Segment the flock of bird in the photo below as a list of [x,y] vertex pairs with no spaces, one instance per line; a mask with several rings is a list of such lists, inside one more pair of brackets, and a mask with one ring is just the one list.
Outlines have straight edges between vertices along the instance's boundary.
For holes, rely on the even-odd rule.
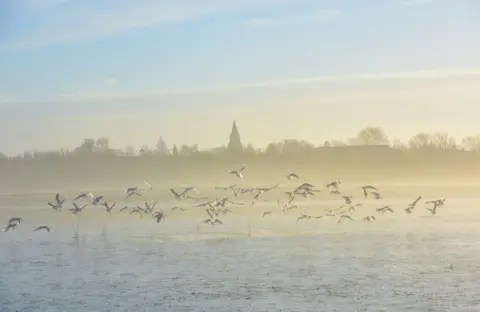
[[[206,212],[206,218],[201,221],[212,226],[224,224],[219,215],[224,215],[233,211],[229,208],[248,205],[252,206],[259,201],[270,202],[264,199],[264,195],[278,188],[278,184],[268,187],[257,187],[251,188],[241,187],[236,184],[226,186],[215,186],[215,188],[231,195],[220,198],[199,197],[192,193],[199,193],[195,187],[187,187],[180,191],[170,188],[170,192],[177,201],[193,201],[191,208],[204,208]],[[325,214],[315,216],[299,212],[296,222],[303,220],[318,219],[329,217],[337,217],[338,224],[345,220],[356,221],[351,214],[361,207],[363,203],[354,203],[352,195],[347,195],[341,192],[341,181],[331,181],[323,186],[328,193],[340,196],[344,203],[339,207],[331,209],[325,209]],[[308,198],[324,190],[316,189],[314,185],[306,182],[284,193],[285,200],[277,199],[275,203],[279,206],[278,212],[286,213],[294,209],[298,209],[300,205],[293,203],[298,197]],[[116,206],[116,202],[107,201],[103,195],[96,196],[91,193],[80,193],[73,199],[72,206],[69,210],[73,215],[78,215],[89,205],[103,208],[111,216]],[[148,215],[158,223],[167,219],[167,213],[161,209],[155,210],[157,202],[143,201],[143,205],[126,205],[119,209],[116,214],[127,212],[138,215],[142,219],[144,215]],[[144,181],[145,189],[141,189],[137,186],[127,188],[124,193],[124,200],[131,198],[142,198],[144,190],[151,191],[156,186]],[[364,197],[376,200],[381,200],[382,196],[378,188],[371,185],[360,186]],[[61,212],[66,204],[58,192],[53,200],[47,203],[54,211]],[[424,203],[433,207],[426,209],[433,215],[437,215],[437,209],[444,205],[445,198],[427,201]],[[13,217],[8,222],[3,232],[12,231],[18,228],[23,221],[22,217]],[[242,165],[239,169],[229,170],[228,174],[243,181],[246,165]],[[423,197],[419,196],[404,209],[405,213],[411,214]],[[381,215],[394,212],[390,205],[383,205],[375,210]],[[178,211],[188,211],[185,207],[175,206],[170,208],[168,214]],[[46,225],[39,225],[32,231],[51,231],[50,227]],[[259,217],[264,218],[274,214],[273,210],[259,212]],[[285,177],[289,180],[299,180],[300,176],[295,173],[290,173]],[[246,194],[254,195],[249,202],[239,202],[238,199],[244,198]],[[369,215],[362,218],[363,221],[371,222],[376,220],[375,215]]]

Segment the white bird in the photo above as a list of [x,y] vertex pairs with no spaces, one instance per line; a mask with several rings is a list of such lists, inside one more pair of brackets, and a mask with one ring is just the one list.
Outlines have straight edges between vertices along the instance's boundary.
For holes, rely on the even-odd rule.
[[346,204],[348,205],[352,204],[352,196],[346,196],[344,195],[342,196]]
[[378,189],[371,185],[364,185],[366,186],[362,186],[361,188],[365,197],[366,199],[368,195],[368,190],[378,191],[376,190]]
[[327,188],[331,190],[333,187],[334,191],[339,191],[339,189],[341,182],[339,181],[332,181],[328,183],[324,186]]
[[8,222],[7,224],[14,223],[20,223],[24,220],[22,218],[18,217],[12,217]]
[[418,196],[417,199],[416,199],[411,203],[409,205],[405,210],[406,213],[411,214],[419,201],[420,201],[422,197],[420,196]]
[[441,200],[437,200],[433,201],[429,201],[425,203],[429,204],[433,204],[433,209],[427,208],[426,209],[430,211],[432,215],[436,215],[437,208],[439,208],[442,204],[443,206],[443,201]]
[[216,213],[212,213],[209,209],[206,209],[207,214],[208,212],[209,217],[202,222],[204,223],[208,223],[213,226],[216,224],[223,224],[223,222],[217,218],[217,214]]
[[376,220],[375,216],[367,216],[363,218],[364,221],[371,222],[375,220]]
[[14,231],[19,225],[19,223],[17,222],[13,222],[15,223],[10,223],[1,231],[5,232],[10,231]]
[[125,190],[125,194],[138,191],[138,187],[136,186],[134,187],[130,187]]
[[152,215],[155,220],[156,218],[156,222],[159,223],[163,220],[166,219],[166,215],[161,211],[159,211],[152,214]]
[[171,193],[172,193],[177,200],[182,200],[188,197],[188,193],[191,191],[194,191],[198,193],[198,189],[197,191],[194,187],[187,187],[180,193],[176,192],[173,188],[170,188]]
[[149,190],[153,190],[153,187],[157,185],[159,183],[153,184],[153,185],[149,183],[146,181],[144,181],[144,183],[147,187]]
[[386,212],[394,213],[394,212],[389,205],[386,205],[386,206],[379,208],[377,208],[377,212],[383,213],[382,214],[382,215]]
[[243,164],[239,170],[229,170],[228,173],[234,175],[236,175],[238,178],[243,179],[243,172],[246,167],[245,163],[244,166]]
[[138,191],[134,191],[127,193],[127,195],[125,196],[125,200],[126,199],[134,195],[138,196],[142,196],[141,195]]
[[299,176],[295,173],[291,172],[293,173],[289,173],[287,176],[287,179],[291,179],[296,178],[294,179],[299,179]]
[[307,219],[305,220],[309,220],[313,217],[311,215],[301,214],[300,215],[297,219],[296,222],[297,224],[300,220]]
[[35,231],[44,230],[48,232],[51,232],[51,230],[48,226],[44,225],[40,225],[42,226],[39,226],[32,231]]
[[351,216],[347,215],[341,215],[338,221],[337,222],[337,223],[341,223],[343,219],[348,219],[352,221],[355,221]]
[[382,198],[381,194],[377,191],[371,192],[372,196],[373,194],[376,200],[382,199]]
[[77,214],[81,212],[82,212],[82,210],[88,205],[86,204],[82,206],[81,207],[76,204],[78,203],[73,202],[73,205],[74,207],[70,209],[71,213],[76,215]]
[[52,207],[52,208],[58,212],[60,212],[63,207],[63,204],[65,200],[60,200],[60,195],[58,192],[55,196],[55,204],[53,204],[50,202],[48,202],[48,205]]
[[106,201],[102,203],[105,208],[107,213],[111,214],[112,209],[115,207],[116,203],[115,201],[112,205],[108,205],[108,203]]
[[92,205],[98,205],[102,204],[99,202],[105,197],[101,195],[99,196],[93,197],[92,201]]
[[93,197],[92,193],[84,193],[77,195],[74,199],[74,201],[84,198],[89,198],[89,197],[93,198]]
[[288,212],[286,211],[299,207],[296,205],[291,205],[291,202],[285,203],[279,200],[277,200],[277,203],[284,213]]
[[350,205],[348,209],[348,212],[353,211],[351,210],[356,211],[357,211],[357,207],[359,207],[363,205],[364,204],[358,203],[354,204],[356,205]]
[[182,207],[177,206],[173,206],[172,208],[171,206],[170,212],[172,212],[178,210],[182,211],[184,212],[188,210]]

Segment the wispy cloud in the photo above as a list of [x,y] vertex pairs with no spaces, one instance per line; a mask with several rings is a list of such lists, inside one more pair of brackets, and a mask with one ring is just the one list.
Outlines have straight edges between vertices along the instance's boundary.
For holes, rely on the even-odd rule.
[[286,16],[272,17],[266,17],[254,18],[247,21],[247,25],[258,26],[288,25],[308,23],[323,23],[338,19],[342,14],[341,10],[329,9],[323,10],[317,10],[310,12],[299,14],[295,14]]
[[[100,38],[130,30],[184,21],[202,17],[207,15],[241,11],[298,4],[296,0],[246,0],[238,1],[212,0],[162,0],[112,0],[94,1],[72,0],[19,0],[14,7],[13,14],[20,12],[22,16],[30,16],[29,20],[23,23],[21,33],[20,30],[13,40],[0,44],[0,51],[32,48],[78,40]],[[17,25],[22,22],[17,20]],[[11,30],[16,33],[16,28]]]
[[253,83],[219,86],[215,88],[205,89],[191,89],[161,90],[153,92],[93,92],[89,93],[85,92],[78,92],[66,93],[41,99],[36,98],[8,97],[0,97],[0,107],[10,105],[14,103],[57,102],[67,103],[71,102],[94,101],[127,100],[143,99],[148,100],[168,96],[191,95],[199,94],[228,92],[245,89],[286,87],[296,85],[314,83],[338,83],[352,81],[371,81],[394,80],[421,80],[470,77],[480,77],[480,68],[456,68],[450,69],[423,70],[403,72],[368,73],[333,76],[320,76],[269,81]]

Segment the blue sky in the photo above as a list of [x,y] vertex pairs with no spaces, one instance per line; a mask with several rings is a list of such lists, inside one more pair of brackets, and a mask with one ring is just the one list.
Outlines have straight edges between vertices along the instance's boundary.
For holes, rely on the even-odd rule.
[[[7,0],[0,3],[0,75],[0,130],[8,130],[20,122],[45,130],[41,137],[29,141],[26,130],[18,134],[25,144],[2,139],[4,150],[26,149],[33,143],[52,148],[56,145],[75,144],[92,126],[84,120],[100,119],[106,116],[141,117],[155,113],[170,119],[169,114],[185,114],[192,111],[210,111],[213,117],[220,108],[231,119],[242,114],[255,99],[265,99],[265,106],[275,107],[273,95],[279,88],[287,94],[291,84],[316,82],[327,89],[338,88],[338,83],[330,80],[349,81],[365,80],[364,74],[369,74],[369,81],[397,80],[396,73],[408,73],[414,78],[417,71],[426,70],[442,75],[479,77],[480,69],[480,3],[474,0],[324,0],[245,0],[241,1],[203,0]],[[67,131],[69,135],[56,140],[50,127],[53,123],[76,129]],[[149,125],[136,136],[143,137],[146,131],[161,132],[174,132],[173,128],[157,128]],[[112,139],[122,146],[128,142],[112,132]],[[177,135],[174,140],[191,141],[201,139]],[[218,138],[204,141],[208,146],[217,144]],[[272,137],[254,143],[262,144]],[[292,136],[300,135],[292,129]],[[72,118],[78,118],[74,126]]]

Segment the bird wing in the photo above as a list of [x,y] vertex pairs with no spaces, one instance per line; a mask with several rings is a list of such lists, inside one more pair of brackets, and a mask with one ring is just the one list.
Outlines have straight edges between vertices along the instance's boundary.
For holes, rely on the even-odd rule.
[[211,218],[215,217],[214,216],[208,208],[206,210],[207,213],[210,217]]

